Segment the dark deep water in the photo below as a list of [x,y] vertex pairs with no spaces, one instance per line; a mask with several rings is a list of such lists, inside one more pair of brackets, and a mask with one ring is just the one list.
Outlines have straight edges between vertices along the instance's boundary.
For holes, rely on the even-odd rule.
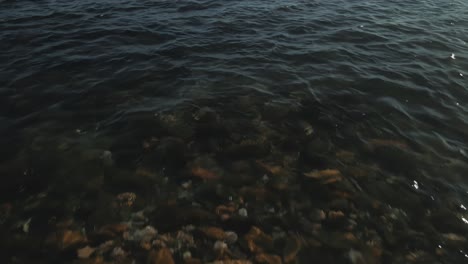
[[468,259],[468,84],[468,1],[386,1],[331,0],[251,1],[179,1],[159,0],[47,1],[1,0],[0,7],[0,257],[1,263],[172,263],[208,263],[466,263]]

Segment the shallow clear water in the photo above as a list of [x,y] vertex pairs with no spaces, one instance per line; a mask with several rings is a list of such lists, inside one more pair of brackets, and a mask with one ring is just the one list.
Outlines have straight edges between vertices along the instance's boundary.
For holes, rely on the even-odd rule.
[[[147,222],[161,232],[174,232],[189,224],[213,226],[236,231],[241,238],[251,226],[257,226],[270,235],[280,231],[319,241],[322,246],[303,246],[297,258],[302,264],[315,259],[335,263],[357,262],[362,255],[368,263],[461,263],[466,260],[468,225],[467,139],[468,135],[468,44],[468,3],[464,1],[200,1],[4,1],[0,2],[0,151],[2,247],[11,252],[3,255],[11,262],[52,261],[73,262],[78,248],[99,243],[90,232],[106,224],[131,221],[130,213],[148,209]],[[191,219],[170,224],[180,211],[199,208],[215,215],[217,206],[231,202],[232,197],[241,197],[247,204],[236,202],[235,208],[246,207],[252,213],[240,223],[208,218],[207,222]],[[78,229],[89,238],[66,249],[48,246],[47,237],[58,229],[55,224],[67,219],[75,220],[66,230]],[[123,192],[136,193],[138,205],[127,212],[102,212]],[[341,186],[330,185],[327,179],[318,180],[303,174],[338,169]],[[130,254],[118,261],[145,260],[147,254],[128,248],[133,244],[123,239],[120,247]],[[232,254],[229,258],[255,260],[258,252],[251,252],[239,243],[228,246],[241,255]],[[204,262],[216,260],[202,244],[195,234],[197,249],[191,253]],[[357,241],[339,244],[332,234],[346,231],[355,234]],[[278,196],[258,201],[248,195],[253,187]],[[314,210],[324,210],[326,219],[316,224],[308,214]],[[343,210],[345,222],[335,222],[328,213]],[[322,230],[311,233],[304,221],[311,221]],[[264,250],[287,261],[281,249]],[[182,261],[183,250],[172,249],[175,261]],[[100,254],[108,261],[117,261],[109,252]],[[358,223],[352,230],[347,230],[348,219]],[[194,185],[184,192],[181,186],[190,181]],[[26,232],[23,227],[29,218],[31,227]]]

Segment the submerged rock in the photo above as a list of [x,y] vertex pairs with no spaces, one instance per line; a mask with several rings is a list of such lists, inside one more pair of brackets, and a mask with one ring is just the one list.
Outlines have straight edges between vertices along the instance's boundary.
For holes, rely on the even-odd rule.
[[226,233],[221,228],[213,227],[204,227],[199,229],[203,232],[203,234],[209,238],[216,240],[224,240],[226,236]]
[[324,184],[330,184],[335,183],[342,180],[342,176],[340,171],[335,169],[324,169],[326,170],[314,171],[303,174],[308,178],[319,180]]
[[207,169],[200,167],[194,167],[191,169],[192,175],[193,175],[204,180],[216,180],[220,178],[216,173]]
[[285,248],[284,246],[283,253],[283,258],[285,262],[285,263],[289,263],[293,262],[296,258],[297,255],[301,249],[302,243],[298,236],[289,236],[286,241]]
[[280,257],[276,255],[271,255],[263,253],[259,253],[261,254],[257,254],[255,258],[256,263],[273,264],[281,264],[282,262],[281,257]]
[[241,217],[248,217],[247,209],[243,208],[240,208],[238,212]]
[[79,231],[67,230],[61,230],[63,231],[59,231],[55,232],[48,237],[46,241],[47,244],[54,246],[61,250],[69,249],[69,248],[73,247],[78,246],[87,242],[87,238],[80,232]]
[[148,264],[175,264],[175,262],[173,258],[172,253],[168,248],[163,248],[155,252],[154,250],[149,253],[148,260]]
[[124,193],[118,194],[116,198],[119,203],[120,207],[121,206],[131,207],[134,203],[137,197],[135,193],[130,192],[126,192]]
[[92,247],[87,246],[83,248],[77,250],[77,254],[78,258],[85,259],[90,257],[96,250],[96,248],[92,248]]
[[220,254],[222,254],[226,251],[228,247],[226,243],[222,241],[219,241],[219,240],[215,242],[213,248],[214,251]]
[[253,226],[250,230],[244,237],[245,242],[246,241],[248,250],[253,253],[263,253],[264,251],[268,251],[272,249],[273,247],[273,239],[271,236],[267,235],[261,230],[257,227]]

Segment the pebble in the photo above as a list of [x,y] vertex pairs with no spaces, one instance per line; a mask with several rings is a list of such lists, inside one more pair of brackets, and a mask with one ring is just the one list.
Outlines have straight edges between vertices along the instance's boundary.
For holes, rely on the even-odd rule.
[[225,238],[224,238],[227,243],[231,244],[235,243],[238,239],[238,235],[234,232],[232,231],[228,231],[226,232],[225,233]]
[[192,183],[192,181],[188,181],[183,183],[182,184],[181,186],[185,189],[187,189],[191,187]]
[[247,246],[252,253],[259,253],[264,252],[264,250],[272,249],[273,247],[273,238],[265,233],[257,227],[253,226],[250,230],[244,237],[245,241],[247,242]]
[[98,246],[98,252],[99,254],[103,254],[109,251],[114,245],[114,241],[113,240],[109,240],[105,242]]
[[220,205],[216,207],[216,214],[224,221],[228,220],[235,211],[235,208],[232,206],[230,206]]
[[106,150],[102,153],[101,157],[100,157],[104,165],[109,166],[113,165],[114,161],[113,163],[112,152],[110,151]]
[[183,259],[185,260],[193,258],[192,257],[191,252],[189,251],[185,251],[183,254]]
[[193,176],[200,178],[204,180],[215,180],[221,178],[216,173],[207,169],[200,167],[193,167],[191,171]]
[[256,264],[257,263],[276,264],[281,264],[282,262],[281,257],[280,257],[276,255],[271,255],[263,253],[259,254],[255,257]]
[[206,227],[200,229],[205,235],[206,236],[215,240],[223,240],[226,238],[226,234],[223,229],[215,227]]
[[216,252],[220,252],[220,253],[224,252],[227,248],[228,247],[226,243],[222,241],[219,240],[215,242],[213,248]]
[[348,253],[349,258],[352,264],[363,264],[367,263],[364,258],[361,252],[357,251],[358,250],[351,249]]
[[283,258],[286,263],[294,262],[293,261],[297,258],[296,257],[301,248],[301,240],[296,236],[290,236],[286,241],[285,248],[284,246],[283,253]]
[[326,217],[326,215],[324,211],[322,210],[313,210],[309,215],[311,221],[318,222],[324,220]]
[[125,257],[126,253],[121,247],[116,247],[116,249],[115,247],[111,253],[111,257],[118,259],[121,258]]
[[127,231],[128,231],[129,227],[128,225],[123,223],[118,223],[120,224],[112,224],[106,225],[100,228],[98,232],[99,234],[108,236],[110,237],[114,237]]
[[175,264],[175,262],[173,258],[172,253],[168,248],[163,248],[157,251],[151,251],[148,258],[148,264]]
[[329,211],[328,214],[328,218],[331,219],[336,219],[344,217],[346,215],[341,211]]
[[319,180],[324,184],[330,184],[335,183],[342,180],[342,175],[340,171],[335,169],[326,169],[324,170],[317,171],[313,171],[306,173],[304,173],[304,176],[314,179]]
[[120,206],[125,206],[129,207],[133,205],[137,197],[135,193],[130,192],[127,192],[119,194],[118,193],[117,197],[116,197],[120,204]]
[[449,233],[441,235],[447,240],[458,242],[465,242],[466,240],[466,238],[460,235],[459,235],[452,233]]
[[82,259],[86,259],[90,257],[96,250],[95,248],[92,248],[88,246],[85,247],[77,250],[77,254],[78,258]]
[[66,230],[54,233],[47,238],[47,243],[50,243],[57,246],[58,248],[62,250],[78,245],[87,241],[86,237],[80,232],[78,231]]
[[32,218],[29,218],[28,220],[23,223],[22,228],[24,233],[29,233],[30,225]]
[[248,217],[248,214],[247,209],[243,208],[240,208],[238,212],[240,216],[244,217]]

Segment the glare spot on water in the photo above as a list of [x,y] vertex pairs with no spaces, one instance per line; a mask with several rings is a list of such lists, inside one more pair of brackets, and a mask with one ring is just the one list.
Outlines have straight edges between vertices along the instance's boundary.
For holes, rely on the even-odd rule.
[[440,245],[438,245],[438,248],[442,248],[442,246]]
[[456,105],[459,106],[459,103],[457,101]]
[[362,28],[365,26],[363,25],[358,26],[361,28]]
[[419,187],[418,182],[414,180],[413,183],[413,185],[412,185],[415,189],[419,189]]
[[458,74],[462,77],[463,77],[463,74],[461,73]]
[[455,56],[455,54],[453,52],[451,55],[451,59],[456,59]]
[[466,223],[467,224],[468,224],[468,220],[466,218],[462,217],[461,216],[462,221]]

